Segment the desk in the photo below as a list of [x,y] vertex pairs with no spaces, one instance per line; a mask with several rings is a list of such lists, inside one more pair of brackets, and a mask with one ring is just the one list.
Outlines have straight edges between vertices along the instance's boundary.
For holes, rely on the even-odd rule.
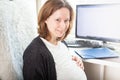
[[[85,72],[87,76],[88,80],[120,80],[120,76],[118,75],[120,72],[120,57],[118,58],[114,58],[100,59],[89,59],[83,60],[85,68]],[[73,51],[73,50],[82,49],[84,48],[69,48],[69,49],[72,54],[72,55],[76,55]]]

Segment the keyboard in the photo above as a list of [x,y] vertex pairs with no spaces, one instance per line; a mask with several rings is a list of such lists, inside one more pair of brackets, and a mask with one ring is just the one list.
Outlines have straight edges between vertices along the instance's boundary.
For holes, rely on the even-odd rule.
[[100,45],[96,42],[87,41],[83,40],[67,40],[65,41],[67,46],[70,47],[79,47],[77,48],[82,47],[94,47],[92,48],[97,47],[101,47],[101,45]]

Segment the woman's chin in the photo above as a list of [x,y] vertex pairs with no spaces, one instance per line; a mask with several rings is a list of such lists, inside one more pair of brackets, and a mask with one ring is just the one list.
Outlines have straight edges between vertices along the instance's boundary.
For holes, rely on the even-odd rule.
[[59,35],[56,37],[62,37],[64,35]]

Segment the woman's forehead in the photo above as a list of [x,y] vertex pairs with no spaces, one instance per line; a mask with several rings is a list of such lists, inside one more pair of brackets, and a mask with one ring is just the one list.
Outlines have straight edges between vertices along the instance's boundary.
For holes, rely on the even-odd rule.
[[69,9],[65,8],[61,8],[57,10],[50,16],[53,17],[60,17],[69,18],[70,17],[70,13]]

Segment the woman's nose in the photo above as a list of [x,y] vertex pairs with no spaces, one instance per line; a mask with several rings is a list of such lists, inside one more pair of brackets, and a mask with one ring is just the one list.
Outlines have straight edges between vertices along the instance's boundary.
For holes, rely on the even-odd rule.
[[66,25],[64,21],[61,21],[61,27],[65,27],[65,25]]

